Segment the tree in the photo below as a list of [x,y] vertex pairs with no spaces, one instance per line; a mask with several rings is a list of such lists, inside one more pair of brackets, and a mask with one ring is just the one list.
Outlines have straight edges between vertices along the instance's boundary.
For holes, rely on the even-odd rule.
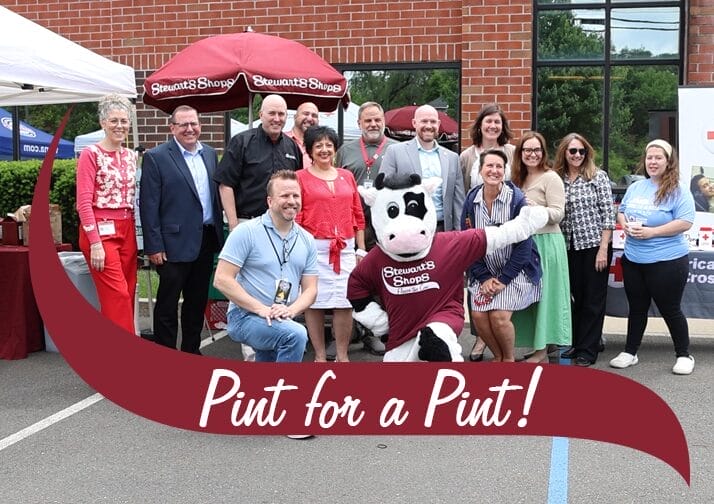
[[453,118],[457,118],[459,89],[458,71],[450,69],[425,69],[423,70],[387,70],[350,72],[349,79],[350,94],[353,101],[360,104],[366,101],[377,101],[386,110],[414,104],[421,105],[439,98],[443,99],[448,105],[446,113]]
[[[605,55],[607,50],[601,33],[591,31],[582,25],[584,21],[577,18],[574,10],[542,12],[538,19],[538,63],[547,63],[539,67],[536,80],[537,98],[536,127],[552,145],[569,132],[575,131],[584,135],[601,154],[611,178],[617,180],[634,170],[642,148],[650,136],[650,117],[654,111],[675,111],[677,101],[678,70],[676,65],[656,64],[665,55],[654,56],[644,48],[611,50],[610,82],[605,81]],[[583,61],[583,65],[552,65],[562,60]],[[606,105],[609,112],[609,124],[604,123],[602,114]],[[603,104],[605,88],[609,89],[609,104]],[[609,147],[607,154],[601,152],[607,138]],[[653,65],[642,65],[643,61],[652,60]],[[678,55],[668,55],[674,59]]]
[[73,109],[62,136],[65,138],[73,140],[76,136],[97,130],[99,126],[96,103],[79,103],[75,104],[61,104],[45,105],[25,106],[20,108],[20,118],[35,127],[53,134],[57,129],[61,119],[71,105],[75,105]]

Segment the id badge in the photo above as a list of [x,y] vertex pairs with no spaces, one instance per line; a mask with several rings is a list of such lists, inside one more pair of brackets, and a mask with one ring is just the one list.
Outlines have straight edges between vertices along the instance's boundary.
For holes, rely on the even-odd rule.
[[369,189],[372,188],[373,184],[373,181],[370,179],[365,179],[362,184],[365,189]]
[[276,304],[287,304],[289,299],[289,295],[292,287],[291,282],[284,279],[276,281],[276,290],[273,302]]
[[107,221],[102,221],[98,223],[98,232],[100,236],[110,236],[116,234],[115,225],[114,220],[105,220]]

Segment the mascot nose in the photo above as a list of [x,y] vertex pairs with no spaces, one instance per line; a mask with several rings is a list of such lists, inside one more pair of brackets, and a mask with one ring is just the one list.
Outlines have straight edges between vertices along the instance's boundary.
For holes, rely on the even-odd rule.
[[[394,234],[389,234],[388,236],[388,240],[394,240],[396,237],[396,235]],[[426,230],[422,230],[418,233],[421,235],[426,236]]]

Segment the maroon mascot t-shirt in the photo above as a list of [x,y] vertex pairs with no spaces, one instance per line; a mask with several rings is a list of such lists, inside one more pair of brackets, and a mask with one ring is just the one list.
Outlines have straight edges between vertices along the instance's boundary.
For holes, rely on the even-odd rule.
[[458,336],[464,327],[463,288],[463,276],[467,267],[477,259],[483,257],[486,251],[486,238],[483,229],[471,229],[466,231],[436,233],[429,254],[419,261],[399,262],[389,257],[378,247],[374,247],[352,272],[349,279],[347,297],[352,300],[377,295],[382,301],[383,307],[389,314],[389,338],[386,345],[388,351],[416,336],[416,331],[432,322],[442,322],[448,324]]

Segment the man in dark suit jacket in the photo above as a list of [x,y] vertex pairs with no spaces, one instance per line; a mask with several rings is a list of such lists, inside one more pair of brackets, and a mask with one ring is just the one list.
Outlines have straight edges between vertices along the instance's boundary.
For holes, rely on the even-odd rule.
[[199,142],[201,127],[196,109],[183,105],[176,108],[170,118],[170,129],[173,136],[170,140],[146,152],[143,159],[140,187],[140,210],[145,254],[156,267],[159,277],[159,284],[154,312],[154,338],[157,343],[175,349],[177,344],[179,298],[183,292],[183,304],[181,310],[181,351],[199,354],[205,309],[215,253],[220,250],[223,240],[223,217],[217,185],[213,178],[217,165],[217,156],[214,149]]

